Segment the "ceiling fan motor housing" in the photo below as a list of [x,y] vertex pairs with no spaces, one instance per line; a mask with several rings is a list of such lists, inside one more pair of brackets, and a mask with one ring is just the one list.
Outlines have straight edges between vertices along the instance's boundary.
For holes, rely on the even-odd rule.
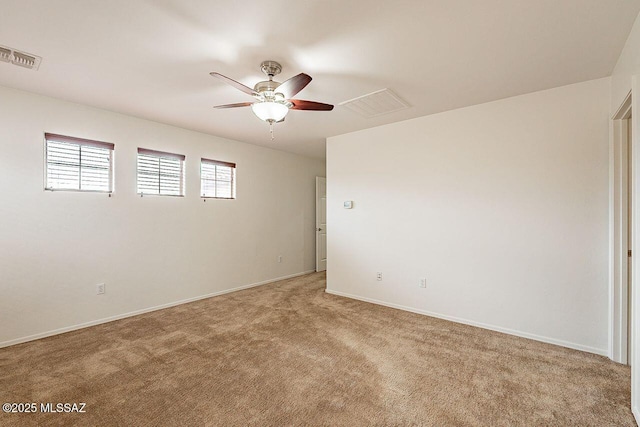
[[261,62],[261,71],[269,77],[269,80],[259,82],[254,86],[254,90],[259,93],[266,97],[270,100],[275,96],[275,90],[281,83],[273,81],[273,77],[281,72],[282,68],[278,62],[270,60]]
[[267,80],[269,81],[263,81],[259,82],[254,86],[254,90],[259,93],[270,92],[272,92],[276,90],[276,89],[280,84],[281,83],[271,80]]

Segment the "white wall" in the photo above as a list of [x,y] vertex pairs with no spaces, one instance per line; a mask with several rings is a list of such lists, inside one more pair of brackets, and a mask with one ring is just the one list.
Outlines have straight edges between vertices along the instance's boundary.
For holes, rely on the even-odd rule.
[[[610,78],[605,78],[420,118],[330,138],[327,145],[328,251],[328,292],[349,296],[482,326],[602,354],[607,354],[608,290],[608,130]],[[342,209],[344,200],[354,200],[353,210]],[[427,277],[427,289],[419,287],[419,277]],[[383,272],[383,282],[376,281],[376,272]]]
[[640,73],[640,15],[638,15],[612,74],[611,107],[611,116],[620,107],[628,93],[631,92],[633,76]]
[[[0,269],[0,346],[73,326],[315,269],[315,176],[324,176],[324,161],[295,155],[211,136],[97,109],[0,87]],[[43,135],[44,131],[115,143],[115,192],[112,198],[96,193],[48,192],[43,190]],[[186,154],[186,198],[136,196],[136,149],[140,147]],[[199,157],[237,162],[237,200],[203,200],[199,196]],[[98,297],[94,287],[101,282],[106,282],[106,294]],[[283,255],[282,263],[277,263],[277,255]]]

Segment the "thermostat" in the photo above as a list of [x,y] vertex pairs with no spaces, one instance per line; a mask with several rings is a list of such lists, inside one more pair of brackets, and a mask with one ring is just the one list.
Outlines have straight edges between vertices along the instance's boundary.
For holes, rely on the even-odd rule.
[[344,201],[344,208],[347,209],[352,209],[353,205],[353,201]]

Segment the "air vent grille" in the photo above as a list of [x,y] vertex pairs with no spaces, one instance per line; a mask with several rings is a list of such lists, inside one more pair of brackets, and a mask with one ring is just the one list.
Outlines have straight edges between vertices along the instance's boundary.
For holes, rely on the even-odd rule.
[[42,58],[34,55],[19,51],[15,49],[4,46],[0,46],[0,61],[3,62],[11,63],[15,65],[29,69],[38,70],[41,62]]
[[345,101],[339,104],[367,118],[375,117],[386,114],[405,109],[411,106],[391,90],[386,88],[349,100]]

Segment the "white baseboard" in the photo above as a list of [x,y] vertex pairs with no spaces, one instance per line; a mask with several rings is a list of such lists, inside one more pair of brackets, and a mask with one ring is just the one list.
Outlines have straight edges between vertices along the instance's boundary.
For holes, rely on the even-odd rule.
[[542,342],[600,355],[604,356],[608,355],[608,349],[600,349],[570,342],[537,335],[510,329],[482,323],[428,311],[382,301],[350,294],[334,290],[326,289],[325,292],[335,295],[393,308],[437,318],[490,330]]
[[109,317],[48,331],[2,342],[0,342],[0,348],[6,347],[43,338],[93,326],[110,322],[142,314],[192,302],[259,286],[275,282],[308,274],[315,272],[315,269],[293,274],[263,281],[224,290],[182,300],[151,307]]
[[637,424],[640,425],[640,411],[639,411],[637,406],[636,405],[632,405],[632,413],[634,417]]

